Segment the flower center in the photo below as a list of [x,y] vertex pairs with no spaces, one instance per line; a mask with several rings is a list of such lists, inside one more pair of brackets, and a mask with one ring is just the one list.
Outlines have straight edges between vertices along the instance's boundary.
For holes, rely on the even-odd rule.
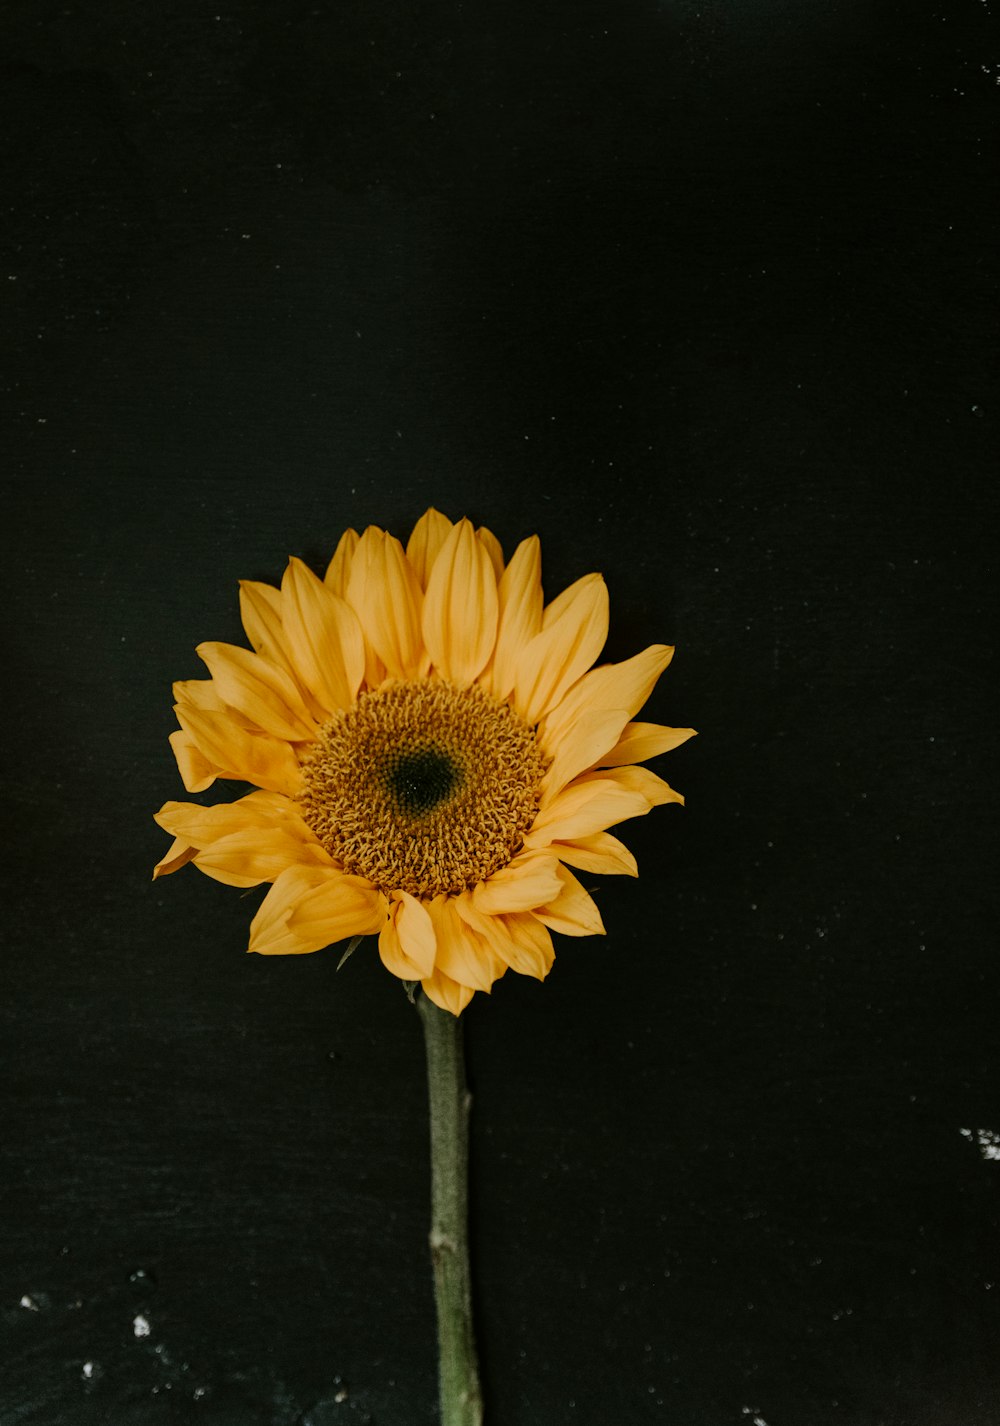
[[303,816],[327,850],[352,874],[362,875],[383,891],[404,890],[418,897],[460,893],[509,863],[538,812],[540,781],[546,766],[531,729],[512,709],[477,686],[461,689],[439,679],[389,683],[360,695],[353,708],[324,724],[303,767],[304,787],[299,799]]
[[446,752],[435,746],[410,748],[386,759],[385,765],[386,779],[393,801],[403,814],[415,818],[430,812],[448,799],[461,782],[461,769]]

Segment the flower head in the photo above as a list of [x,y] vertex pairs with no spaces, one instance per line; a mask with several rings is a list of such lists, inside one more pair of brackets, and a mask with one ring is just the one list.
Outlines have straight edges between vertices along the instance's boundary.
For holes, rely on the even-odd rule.
[[168,801],[155,818],[175,839],[153,876],[171,873],[189,862],[219,881],[241,887],[273,883],[251,924],[249,950],[267,954],[312,952],[349,937],[377,934],[381,960],[402,981],[419,981],[432,1002],[458,1015],[477,990],[487,991],[507,969],[544,979],[554,961],[551,930],[574,936],[604,933],[599,911],[572,871],[636,874],[635,858],[607,828],[682,797],[638,762],[685,742],[693,731],[633,721],[674,653],[658,644],[622,663],[593,667],[608,634],[608,594],[600,575],[586,575],[545,606],[537,536],[523,541],[507,564],[494,535],[431,509],[419,520],[406,547],[378,527],[343,535],[323,581],[293,557],[278,588],[250,581],[241,584],[241,613],[251,650],[214,642],[198,646],[211,677],[174,684],[179,729],[170,739],[186,789],[200,793],[221,777],[254,785],[248,796],[213,806]]

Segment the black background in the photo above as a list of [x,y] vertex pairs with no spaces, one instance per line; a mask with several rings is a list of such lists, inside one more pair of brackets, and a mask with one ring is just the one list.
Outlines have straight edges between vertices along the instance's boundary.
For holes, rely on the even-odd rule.
[[991,130],[1000,55],[985,0],[923,4],[544,3],[31,3],[3,6],[2,138],[5,593],[4,1177],[0,1418],[6,1426],[202,1422],[209,1426],[407,1426],[436,1419],[424,1084],[419,1022],[368,943],[338,976],[335,956],[246,957],[246,929],[257,901],[188,871],[153,886],[149,870],[167,844],[150,813],[181,790],[168,747],[172,679],[200,676],[195,643],[239,638],[236,579],[277,580],[291,552],[322,568],[343,528],[376,522],[404,536],[428,503],[493,527],[506,546],[539,532],[549,595],[595,567],[608,577],[615,659],[661,639],[679,647],[646,715],[702,733],[657,766],[689,799],[626,828],[641,876],[602,883],[606,940],[562,941],[547,985],[509,976],[466,1016],[475,1109],[474,1250],[489,1426],[813,1426],[979,1426],[1000,1421],[1000,1166],[986,1151],[1000,1120],[991,850],[995,731],[990,686],[994,423]]

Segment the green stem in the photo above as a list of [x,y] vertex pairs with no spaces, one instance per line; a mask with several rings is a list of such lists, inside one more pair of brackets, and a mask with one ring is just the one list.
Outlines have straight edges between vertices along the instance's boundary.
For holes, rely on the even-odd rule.
[[483,1412],[473,1328],[468,1241],[468,1127],[471,1098],[465,1082],[462,1020],[437,1007],[422,993],[417,1002],[425,1034],[430,1108],[432,1179],[432,1222],[430,1236],[438,1323],[441,1426],[482,1426]]

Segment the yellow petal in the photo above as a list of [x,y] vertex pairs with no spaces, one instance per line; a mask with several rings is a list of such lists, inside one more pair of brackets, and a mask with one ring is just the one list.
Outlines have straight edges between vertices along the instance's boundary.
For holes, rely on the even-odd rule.
[[549,610],[543,615],[543,628],[520,653],[515,664],[514,705],[529,724],[537,723],[546,712],[557,705],[571,687],[592,664],[605,643],[608,627],[608,598],[606,586],[600,575],[592,574],[577,581],[551,606],[558,610],[556,617],[549,619]]
[[506,699],[514,685],[516,661],[527,644],[540,632],[542,624],[543,598],[541,579],[540,543],[537,536],[531,536],[520,544],[500,579],[498,591],[499,616],[496,646],[488,684],[499,699]]
[[595,764],[613,747],[628,719],[628,712],[620,709],[589,711],[581,715],[567,730],[561,739],[552,762],[541,782],[542,807],[562,788],[579,774]]
[[406,546],[406,554],[417,575],[422,590],[426,591],[431,569],[452,527],[452,521],[431,506],[417,522]]
[[195,649],[211,672],[217,690],[226,704],[240,712],[262,731],[290,741],[304,741],[314,738],[316,725],[306,709],[292,679],[279,667],[259,655],[233,645],[206,641]]
[[288,867],[300,865],[325,867],[332,870],[341,869],[317,841],[303,839],[282,828],[255,828],[241,830],[218,840],[195,856],[194,861],[199,870],[214,879],[229,885],[247,887],[276,880]]
[[559,869],[557,861],[551,856],[521,854],[510,863],[476,886],[472,893],[473,903],[480,914],[491,915],[526,911],[545,904],[560,891]]
[[570,609],[577,598],[581,587],[603,577],[592,574],[576,581],[565,589],[545,606],[543,613],[542,628],[547,630]]
[[486,550],[494,570],[495,578],[499,582],[504,570],[504,560],[502,547],[497,537],[488,528],[480,526],[476,531],[477,538]]
[[239,710],[227,704],[221,695],[213,678],[203,680],[176,681],[172,686],[176,704],[183,710],[192,709],[221,717],[225,723],[255,733],[260,731],[251,719]]
[[285,867],[296,864],[336,866],[289,799],[273,792],[255,792],[234,802],[207,807],[191,803],[169,802],[154,816],[159,825],[189,845],[197,868],[215,879],[235,886],[248,886],[275,879]]
[[346,600],[352,560],[360,538],[355,529],[347,529],[341,537],[325,573],[324,582],[333,593]]
[[202,754],[193,740],[182,728],[169,735],[169,742],[174,753],[180,775],[186,790],[193,793],[204,791],[214,783],[216,776],[214,768]]
[[570,841],[556,841],[551,843],[549,849],[566,864],[592,873],[638,875],[637,865],[634,856],[627,847],[610,833],[602,831]]
[[379,933],[378,948],[380,959],[389,972],[402,980],[412,982],[421,979],[421,975],[416,966],[406,955],[402,948],[395,920],[394,909],[390,908],[389,918]]
[[480,936],[502,963],[517,972],[543,981],[555,960],[550,933],[531,913],[520,913],[503,916],[482,915],[476,908],[471,894],[464,893],[454,901],[458,915]]
[[543,981],[551,969],[555,956],[550,933],[530,912],[501,918],[513,944],[517,951],[517,964],[508,957],[510,968]]
[[248,951],[266,954],[284,954],[305,952],[319,947],[310,947],[288,932],[287,924],[293,909],[301,899],[323,885],[332,874],[321,868],[294,866],[282,873],[267,893],[251,923]]
[[282,872],[265,898],[251,924],[249,950],[260,954],[286,954],[309,953],[349,937],[379,932],[387,914],[385,898],[363,879],[325,868],[295,865]]
[[411,895],[403,892],[390,907],[389,916],[379,935],[379,953],[384,965],[391,973],[404,980],[415,981],[431,975],[434,968],[437,943],[433,923],[426,907]]
[[574,783],[562,790],[539,814],[525,839],[525,849],[548,848],[553,841],[574,841],[591,835],[625,820],[648,813],[651,805],[645,793],[601,781]]
[[461,986],[489,993],[499,968],[489,947],[475,931],[458,916],[453,897],[437,896],[427,905],[433,922],[436,939],[435,970]]
[[301,840],[315,839],[290,799],[275,793],[257,791],[230,803],[206,806],[169,800],[154,817],[158,825],[175,836],[183,837],[197,848],[204,848],[236,832],[254,828],[283,827],[287,829],[297,823]]
[[294,796],[302,785],[299,765],[289,744],[265,734],[252,734],[222,714],[207,713],[198,709],[176,705],[175,711],[182,728],[217,775],[248,782],[260,787]]
[[[191,707],[204,711],[232,715],[232,710],[228,709],[213,679],[206,679],[175,681],[172,686],[175,702],[185,708]],[[233,720],[246,727],[246,718],[237,717]]]
[[240,605],[242,622],[249,641],[256,652],[277,665],[295,680],[296,676],[289,652],[281,618],[281,594],[279,590],[262,582],[243,580],[240,584]]
[[470,988],[460,985],[436,968],[433,975],[421,981],[423,991],[431,1001],[441,1009],[449,1012],[456,1017],[461,1014],[472,998],[475,992]]
[[379,933],[388,913],[386,898],[363,877],[336,873],[293,907],[288,923],[288,929],[299,938],[307,940],[317,948],[350,937]]
[[586,773],[579,781],[584,785],[614,786],[628,793],[643,796],[651,807],[668,803],[684,804],[684,797],[648,768],[635,766],[627,766]]
[[374,564],[376,547],[380,544],[383,532],[377,527],[369,527],[353,549],[349,566],[347,587],[344,596],[357,615],[364,634],[365,658],[364,684],[370,689],[378,687],[386,677],[385,665],[376,652],[368,632],[368,590],[378,576]]
[[598,909],[589,894],[566,867],[561,867],[559,872],[562,888],[558,896],[544,906],[535,910],[534,915],[545,926],[560,933],[573,936],[598,935],[605,934],[605,928]]
[[493,652],[497,628],[498,602],[496,578],[489,555],[467,519],[463,519],[450,532],[431,571],[423,612],[423,637],[434,667],[441,676],[462,687],[471,684],[486,666]]
[[673,646],[653,645],[632,658],[617,664],[605,665],[587,672],[555,707],[546,715],[538,729],[538,740],[544,751],[552,755],[565,732],[584,712],[605,708],[626,708],[631,719],[648,699],[659,677],[671,661],[674,651]]
[[376,527],[369,527],[361,538],[353,560],[348,598],[359,617],[366,640],[390,677],[401,679],[418,678],[427,672],[428,663],[421,634],[421,609],[423,597],[418,578],[399,541]]
[[314,575],[302,561],[292,557],[282,579],[283,624],[293,662],[300,678],[329,712],[347,710],[355,700],[365,671],[365,652],[361,626],[353,609]]
[[625,727],[617,744],[607,753],[597,760],[597,767],[611,767],[644,762],[648,759],[674,749],[696,735],[696,731],[690,728],[680,729],[652,723],[632,722]]
[[153,876],[154,881],[160,877],[170,874],[178,870],[194,858],[196,849],[179,837],[174,839],[169,850],[154,867]]

